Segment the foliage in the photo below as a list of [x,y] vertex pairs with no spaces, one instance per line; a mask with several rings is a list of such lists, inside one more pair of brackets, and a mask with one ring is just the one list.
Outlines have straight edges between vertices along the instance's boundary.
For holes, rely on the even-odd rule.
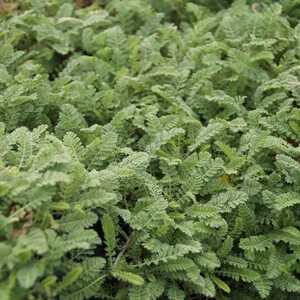
[[287,0],[274,1],[142,0],[81,1],[69,0],[26,0],[7,3],[1,6],[0,67],[0,300],[85,299],[149,300],[162,299],[178,300],[207,299],[300,299],[300,70],[299,66],[300,50],[299,2]]

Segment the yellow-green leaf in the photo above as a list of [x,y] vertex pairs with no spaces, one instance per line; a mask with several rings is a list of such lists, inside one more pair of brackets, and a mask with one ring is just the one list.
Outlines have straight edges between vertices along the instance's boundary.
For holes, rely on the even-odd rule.
[[112,274],[113,276],[121,280],[126,281],[135,285],[143,285],[144,283],[144,279],[140,276],[139,275],[128,272],[127,272],[116,270],[117,271],[113,271]]
[[61,211],[70,209],[70,205],[66,202],[62,202],[63,201],[59,202],[56,202],[52,203],[51,208],[52,210]]
[[215,276],[212,276],[212,279],[217,286],[221,289],[227,293],[230,293],[231,291],[230,287],[222,280]]

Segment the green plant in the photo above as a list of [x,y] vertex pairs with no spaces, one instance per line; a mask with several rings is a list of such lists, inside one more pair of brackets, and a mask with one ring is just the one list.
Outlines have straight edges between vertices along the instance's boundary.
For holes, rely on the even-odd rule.
[[62,300],[103,299],[129,300],[180,299],[298,299],[300,294],[300,160],[300,67],[300,27],[297,1],[189,1],[121,0],[85,2],[55,0],[24,1],[3,16],[0,28],[0,300],[58,299]]

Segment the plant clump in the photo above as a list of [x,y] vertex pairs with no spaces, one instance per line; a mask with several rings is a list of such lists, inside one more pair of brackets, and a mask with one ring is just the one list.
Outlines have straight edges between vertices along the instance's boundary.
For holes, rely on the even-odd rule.
[[261,299],[300,299],[300,33],[298,1],[136,0],[85,1],[65,0],[1,1],[0,14],[0,300],[7,300],[98,300],[107,299],[126,300]]

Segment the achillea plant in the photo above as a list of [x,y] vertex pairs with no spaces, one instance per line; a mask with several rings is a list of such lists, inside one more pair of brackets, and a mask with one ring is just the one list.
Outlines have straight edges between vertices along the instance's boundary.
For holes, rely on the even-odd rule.
[[104,1],[44,0],[40,1],[23,1],[2,16],[0,42],[0,300],[85,299],[147,300],[164,299],[177,300],[210,299],[226,300],[243,299],[300,299],[300,84],[300,31],[298,2],[289,0],[273,1],[222,1],[118,0]]

